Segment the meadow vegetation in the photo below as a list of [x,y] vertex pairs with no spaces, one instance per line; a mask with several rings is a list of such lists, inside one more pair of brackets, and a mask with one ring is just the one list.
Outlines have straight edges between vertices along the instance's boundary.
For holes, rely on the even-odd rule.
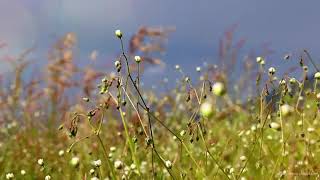
[[[175,87],[161,92],[143,88],[141,78],[146,66],[165,66],[161,60],[152,56],[153,52],[164,52],[163,45],[171,29],[155,29],[143,27],[130,39],[128,48],[124,40],[124,35],[119,29],[114,32],[120,44],[115,44],[121,52],[114,62],[113,72],[105,72],[90,66],[83,68],[78,66],[73,52],[77,41],[76,35],[70,32],[60,39],[50,50],[45,72],[40,75],[26,76],[26,70],[32,62],[27,56],[34,50],[30,48],[17,57],[8,60],[14,69],[13,73],[4,76],[0,89],[0,175],[1,179],[182,179],[318,179],[320,170],[319,121],[320,93],[319,86],[320,72],[310,75],[317,66],[307,50],[302,50],[298,57],[285,56],[282,61],[296,61],[298,71],[294,72],[281,73],[268,62],[267,53],[258,56],[249,55],[239,64],[238,52],[245,42],[233,42],[232,31],[226,33],[220,43],[220,61],[215,64],[208,63],[194,68],[197,73],[195,77],[188,76],[182,64],[166,68],[175,68],[178,79],[175,83]],[[89,57],[94,60],[98,54],[94,51]],[[162,86],[176,80],[165,79]],[[242,72],[232,73],[241,68]],[[309,68],[307,62],[313,62]]]

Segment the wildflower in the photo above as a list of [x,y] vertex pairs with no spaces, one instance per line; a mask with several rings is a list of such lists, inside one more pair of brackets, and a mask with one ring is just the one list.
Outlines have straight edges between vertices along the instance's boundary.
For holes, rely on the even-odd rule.
[[293,107],[287,104],[283,104],[285,105],[281,105],[280,110],[282,114],[284,117],[289,115],[294,111]]
[[26,171],[25,170],[21,170],[20,173],[20,174],[24,176],[26,173]]
[[110,147],[110,151],[113,152],[117,151],[116,150],[116,148],[117,147],[114,146]]
[[96,167],[100,167],[101,165],[101,160],[99,159],[97,160],[92,162],[92,164]]
[[92,175],[96,172],[95,171],[94,169],[90,169],[89,173]]
[[99,178],[97,177],[92,177],[91,180],[99,180]]
[[294,84],[298,81],[294,78],[292,78],[288,81],[292,84]]
[[[207,102],[203,102],[205,103],[201,104],[200,109],[201,114],[205,117],[209,117],[212,116],[213,112],[213,108],[211,103]],[[181,133],[180,134],[181,136]]]
[[264,58],[259,56],[259,57],[256,58],[256,62],[260,64],[261,64],[262,61],[264,61]]
[[241,161],[245,161],[247,159],[246,156],[241,156],[240,159]]
[[310,133],[314,132],[315,130],[316,129],[312,127],[308,127],[310,128],[307,128],[307,131]]
[[82,101],[89,102],[89,98],[86,97],[82,98],[84,100]]
[[179,65],[175,65],[175,69],[178,70],[180,69],[180,66]]
[[317,72],[314,74],[314,78],[318,80],[320,79],[320,72]]
[[222,96],[226,93],[226,89],[223,83],[221,82],[217,82],[213,85],[212,89],[213,87],[213,93],[218,96]]
[[70,164],[75,167],[77,167],[79,165],[80,159],[77,157],[72,157],[71,161],[70,159]]
[[116,60],[115,63],[114,63],[116,68],[119,73],[121,69],[121,62],[118,60]]
[[[184,136],[186,133],[185,129],[184,131],[183,129],[180,133],[180,136]],[[175,136],[174,135],[174,137],[175,137]]]
[[170,160],[166,160],[168,161],[165,161],[165,164],[168,169],[171,169],[172,168],[172,164]]
[[132,163],[130,166],[131,171],[132,170],[136,169],[136,165]]
[[277,70],[273,67],[270,67],[268,70],[268,71],[270,75],[274,75],[276,71]]
[[141,61],[141,57],[139,56],[135,56],[134,58],[137,63],[140,63]]
[[45,180],[51,180],[51,176],[50,175],[46,175],[48,176],[45,176]]
[[115,168],[118,169],[122,169],[123,165],[122,161],[118,160],[117,159],[114,163]]
[[119,38],[121,39],[123,35],[121,31],[119,29],[115,31],[115,35]]
[[42,159],[38,159],[37,163],[41,166],[45,165],[44,164],[44,160]]
[[63,156],[64,154],[64,150],[60,150],[58,153],[59,156]]
[[274,122],[271,122],[269,125],[269,127],[276,130],[280,130],[281,128],[281,127],[278,123]]
[[199,67],[196,67],[196,71],[199,72],[201,71],[201,67],[197,66]]
[[282,79],[282,80],[279,81],[279,85],[284,86],[286,83],[286,81]]
[[14,178],[14,174],[12,173],[7,173],[6,175],[6,179],[13,179]]

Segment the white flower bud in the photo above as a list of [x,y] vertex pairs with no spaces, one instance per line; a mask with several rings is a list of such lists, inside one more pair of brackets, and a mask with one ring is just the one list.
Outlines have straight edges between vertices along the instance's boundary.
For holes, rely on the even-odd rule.
[[115,31],[115,35],[119,38],[122,38],[122,33],[119,29]]

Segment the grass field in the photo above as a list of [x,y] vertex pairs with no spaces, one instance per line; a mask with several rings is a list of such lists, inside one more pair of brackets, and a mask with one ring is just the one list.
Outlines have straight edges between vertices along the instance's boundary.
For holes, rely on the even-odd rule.
[[[114,61],[114,73],[102,72],[90,67],[82,68],[78,67],[73,57],[73,48],[76,43],[76,35],[71,33],[67,34],[57,42],[49,53],[49,59],[44,75],[25,79],[25,71],[31,62],[27,58],[32,49],[27,50],[18,57],[10,61],[15,72],[6,79],[8,83],[3,82],[0,88],[0,120],[1,126],[0,137],[0,179],[172,179],[318,179],[320,170],[319,117],[320,93],[318,83],[320,73],[311,74],[314,80],[310,81],[311,66],[307,67],[307,62],[313,61],[306,49],[298,60],[287,55],[283,61],[295,61],[302,74],[294,73],[288,74],[280,72],[268,63],[268,59],[262,56],[248,58],[245,62],[245,68],[236,79],[230,79],[235,63],[237,50],[228,40],[221,48],[223,61],[216,65],[210,64],[193,68],[199,75],[191,78],[183,70],[183,64],[175,66],[178,79],[174,88],[161,92],[145,89],[141,86],[143,67],[149,64],[162,65],[160,60],[144,56],[135,56],[136,51],[147,51],[139,41],[127,52],[121,30],[116,30],[115,36],[119,41],[120,56]],[[142,31],[148,36],[159,36],[161,32],[154,30]],[[164,84],[175,80],[166,79]]]

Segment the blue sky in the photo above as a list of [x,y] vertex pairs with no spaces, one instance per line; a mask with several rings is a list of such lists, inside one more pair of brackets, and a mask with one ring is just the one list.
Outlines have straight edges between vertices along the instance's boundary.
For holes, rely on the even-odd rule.
[[[113,35],[114,30],[120,28],[127,35],[133,34],[140,25],[155,26],[176,26],[176,31],[170,35],[167,53],[163,58],[167,65],[166,69],[162,70],[157,77],[161,77],[172,71],[173,64],[180,64],[189,71],[202,64],[204,58],[213,63],[217,57],[219,39],[225,30],[233,24],[239,24],[236,33],[236,38],[245,38],[247,42],[242,55],[253,49],[258,53],[263,43],[270,43],[270,47],[276,52],[269,57],[270,61],[277,66],[289,66],[289,64],[282,64],[281,57],[288,52],[295,52],[303,48],[308,48],[317,61],[320,57],[320,43],[319,39],[320,27],[319,19],[320,15],[320,1],[316,0],[303,1],[299,0],[226,0],[220,1],[214,0],[104,0],[0,0],[0,41],[9,42],[9,47],[0,51],[0,55],[20,52],[23,49],[36,44],[38,49],[35,53],[35,57],[45,58],[49,46],[58,37],[69,31],[76,32],[79,38],[78,51],[80,57],[86,57],[93,50],[98,50],[102,60],[117,53],[119,48],[117,40]],[[1,65],[0,71],[6,70],[5,65]]]

